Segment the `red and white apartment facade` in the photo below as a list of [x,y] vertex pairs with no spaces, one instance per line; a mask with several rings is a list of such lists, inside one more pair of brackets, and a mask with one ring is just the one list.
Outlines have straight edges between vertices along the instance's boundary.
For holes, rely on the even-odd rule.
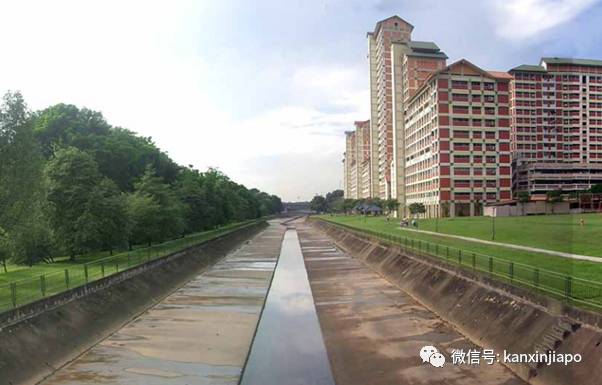
[[344,196],[351,199],[370,198],[371,165],[370,136],[370,121],[355,121],[355,131],[346,131],[346,150],[344,154],[343,163],[345,172],[344,175]]
[[509,91],[510,75],[485,71],[465,60],[461,60],[433,74],[408,102],[405,115],[405,206],[422,202],[426,207],[428,216],[481,215],[483,204],[511,199],[510,117],[509,108]]
[[368,33],[370,69],[371,119],[354,132],[362,135],[362,161],[358,161],[358,140],[349,137],[345,160],[345,177],[354,180],[355,186],[345,183],[345,196],[354,198],[377,197],[398,199],[402,215],[407,215],[407,209],[411,203],[424,203],[428,216],[482,215],[483,205],[510,200],[523,190],[534,196],[551,190],[582,191],[602,182],[602,61],[554,58],[543,58],[539,66],[523,65],[506,72],[486,71],[463,59],[446,67],[447,57],[434,43],[411,41],[412,26],[396,15],[377,23],[374,32]]
[[511,99],[512,129],[511,133],[514,168],[513,186],[516,193],[543,194],[555,190],[561,190],[565,192],[575,192],[589,189],[594,184],[602,184],[602,61],[558,58],[542,58],[540,65],[522,65],[509,71],[514,77],[511,87]]

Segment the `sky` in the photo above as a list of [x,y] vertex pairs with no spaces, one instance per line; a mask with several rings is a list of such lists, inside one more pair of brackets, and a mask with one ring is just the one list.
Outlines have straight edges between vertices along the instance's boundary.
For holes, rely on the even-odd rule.
[[178,0],[162,1],[0,0],[0,93],[20,89],[32,110],[40,109],[62,102],[101,111],[110,124],[127,128],[152,139],[178,163],[202,169],[215,166],[236,181],[280,196],[287,201],[305,200],[343,186],[342,158],[345,131],[353,129],[353,121],[369,119],[368,65],[366,32],[374,30],[375,22],[396,14],[415,26],[412,39],[434,41],[449,57],[448,63],[464,58],[487,70],[506,70],[521,64],[537,64],[541,56],[572,57],[602,59],[602,4],[600,0],[489,0],[485,1],[339,0]]

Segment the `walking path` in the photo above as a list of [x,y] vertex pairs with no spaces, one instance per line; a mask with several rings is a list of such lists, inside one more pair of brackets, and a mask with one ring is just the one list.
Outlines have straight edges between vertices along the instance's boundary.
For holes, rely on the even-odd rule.
[[490,241],[469,237],[448,234],[429,231],[406,228],[402,229],[402,230],[415,232],[444,237],[451,238],[473,242],[484,244],[509,248],[519,250],[539,253],[571,259],[602,263],[602,258],[600,257],[582,255],[537,248],[513,244]]

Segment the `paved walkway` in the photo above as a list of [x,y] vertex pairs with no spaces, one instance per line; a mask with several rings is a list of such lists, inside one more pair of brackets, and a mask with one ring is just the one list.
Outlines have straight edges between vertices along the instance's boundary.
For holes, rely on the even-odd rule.
[[76,385],[95,384],[128,385],[237,385],[246,359],[280,250],[285,227],[272,220],[270,227],[233,252],[143,314],[41,383],[43,385]]
[[408,228],[404,228],[401,230],[444,237],[468,241],[484,244],[504,247],[517,250],[528,251],[571,259],[602,263],[602,257],[589,256],[576,254],[567,253],[551,250],[537,248],[513,244],[490,241],[469,237],[455,235]]

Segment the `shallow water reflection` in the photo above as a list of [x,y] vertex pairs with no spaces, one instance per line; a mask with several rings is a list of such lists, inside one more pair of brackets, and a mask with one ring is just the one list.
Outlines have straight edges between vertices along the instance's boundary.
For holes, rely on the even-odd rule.
[[280,257],[252,347],[248,362],[245,368],[241,384],[246,385],[334,385],[333,379],[318,320],[298,238],[295,230],[288,230],[283,241]]

